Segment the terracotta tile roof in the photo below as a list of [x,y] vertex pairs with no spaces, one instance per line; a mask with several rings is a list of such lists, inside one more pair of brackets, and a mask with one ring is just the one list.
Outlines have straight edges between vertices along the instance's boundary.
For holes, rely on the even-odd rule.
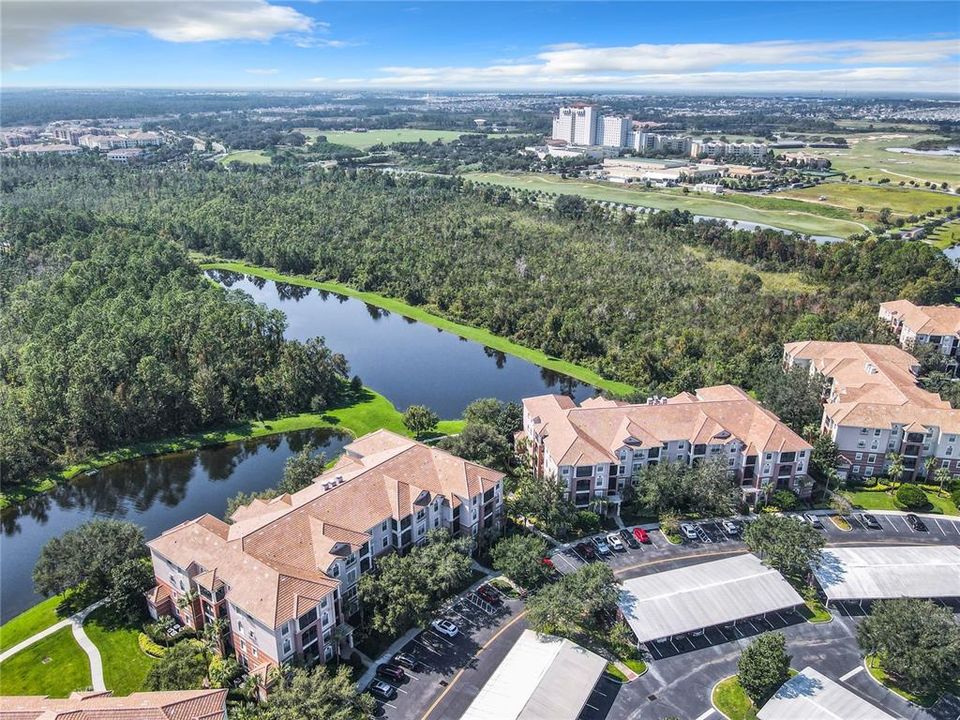
[[650,448],[671,441],[683,440],[695,443],[710,443],[734,437],[759,451],[797,451],[811,448],[808,444],[775,416],[741,390],[732,386],[716,386],[698,390],[696,394],[684,393],[652,404],[592,403],[577,407],[562,396],[550,395],[524,399],[524,406],[538,433],[543,436],[546,449],[558,465],[617,463],[619,449],[625,445]]
[[339,584],[324,574],[334,560],[357,550],[369,541],[368,530],[391,518],[400,520],[438,497],[455,507],[494,487],[504,475],[383,429],[363,437],[344,447],[345,455],[308,488],[268,501],[256,500],[234,512],[232,526],[209,516],[182,524],[147,544],[156,552],[186,569],[192,563],[201,569],[200,582],[222,581],[230,587],[229,600],[273,628],[296,615],[299,597],[319,600]]
[[198,690],[151,692],[140,692],[124,697],[113,697],[110,692],[73,693],[69,698],[57,699],[41,696],[14,696],[0,697],[0,720],[226,720],[226,690]]
[[929,335],[955,335],[960,333],[960,307],[947,305],[927,306],[918,306],[906,299],[881,303],[880,308],[890,313],[914,333]]

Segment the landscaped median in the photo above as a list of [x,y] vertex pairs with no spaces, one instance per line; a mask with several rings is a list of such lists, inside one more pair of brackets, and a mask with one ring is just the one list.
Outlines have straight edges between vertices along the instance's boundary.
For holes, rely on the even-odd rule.
[[753,703],[742,688],[736,675],[732,675],[722,680],[714,686],[711,696],[711,701],[714,707],[723,715],[730,720],[757,720],[757,711]]
[[254,266],[243,262],[229,261],[200,262],[201,269],[230,271],[274,281],[314,288],[359,299],[369,304],[430,325],[485,346],[528,361],[539,366],[568,376],[603,390],[618,394],[628,394],[636,389],[629,384],[604,378],[589,368],[548,355],[542,351],[526,347],[492,333],[485,329],[459,323],[431,313],[426,310],[380,294],[363,291],[336,282],[318,281],[303,276],[282,274],[272,269]]
[[[862,487],[855,490],[847,490],[842,493],[851,503],[855,508],[865,510],[890,510],[911,511],[898,502],[896,494],[901,487],[911,487],[907,484],[897,486],[880,483],[871,488]],[[938,487],[930,485],[915,485],[926,497],[929,504],[928,508],[920,508],[912,511],[956,516],[960,514],[960,510],[948,493],[941,494]]]
[[[83,473],[139,457],[160,455],[283,433],[318,428],[329,428],[343,431],[358,437],[382,428],[404,435],[411,435],[403,424],[402,415],[387,398],[368,388],[364,388],[355,402],[342,407],[332,408],[320,413],[304,413],[268,420],[246,422],[223,428],[152,441],[147,441],[100,453],[83,462],[38,478],[33,482],[5,488],[0,495],[0,509],[23,501],[29,497],[48,490]],[[437,433],[441,435],[458,433],[463,427],[462,420],[441,420],[437,427]]]

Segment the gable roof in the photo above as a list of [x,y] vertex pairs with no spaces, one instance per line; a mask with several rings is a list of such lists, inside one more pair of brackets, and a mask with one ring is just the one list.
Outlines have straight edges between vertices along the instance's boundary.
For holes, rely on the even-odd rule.
[[881,309],[888,312],[897,320],[916,334],[935,335],[955,335],[960,333],[960,307],[948,305],[918,306],[908,300],[896,300],[880,304]]
[[74,692],[67,698],[56,699],[45,696],[12,696],[0,697],[0,720],[226,720],[226,689],[198,690],[149,692],[137,692],[125,697],[113,697],[111,692]]

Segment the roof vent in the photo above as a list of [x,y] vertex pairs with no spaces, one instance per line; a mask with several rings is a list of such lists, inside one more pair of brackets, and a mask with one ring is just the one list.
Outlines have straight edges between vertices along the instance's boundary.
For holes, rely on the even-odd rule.
[[873,375],[877,374],[878,371],[876,366],[871,362],[867,362],[865,365],[865,370],[868,374]]
[[731,434],[728,430],[724,429],[715,434],[713,438],[722,439],[730,438]]

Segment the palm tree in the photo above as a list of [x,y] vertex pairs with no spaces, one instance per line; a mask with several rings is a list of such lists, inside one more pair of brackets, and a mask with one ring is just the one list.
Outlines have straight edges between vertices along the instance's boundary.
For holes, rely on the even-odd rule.
[[257,677],[253,675],[248,675],[244,680],[239,688],[240,693],[247,699],[253,699],[257,694],[259,685]]
[[898,453],[892,452],[887,455],[888,465],[888,475],[892,481],[896,481],[898,488],[901,481],[905,469],[902,456]]
[[928,480],[932,480],[934,472],[936,465],[936,458],[932,456],[927,458],[924,462],[925,475]]
[[944,488],[946,484],[952,481],[953,477],[951,473],[947,468],[941,467],[936,470],[934,474],[934,479],[939,485],[939,492],[941,495],[944,491]]
[[203,642],[210,652],[214,652],[222,656],[224,652],[223,636],[229,625],[225,618],[219,617],[205,623],[202,635]]

